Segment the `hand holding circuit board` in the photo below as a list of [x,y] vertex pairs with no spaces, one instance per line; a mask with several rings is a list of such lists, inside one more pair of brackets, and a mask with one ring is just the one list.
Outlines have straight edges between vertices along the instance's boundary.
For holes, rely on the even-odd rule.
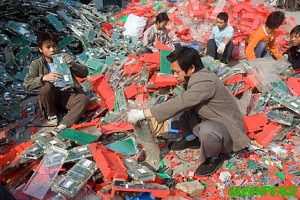
[[[68,88],[73,85],[73,80],[70,69],[74,64],[75,62],[74,58],[70,55],[65,53],[61,53],[63,54],[58,54],[52,55],[53,61],[56,67],[56,70],[58,74],[53,74],[53,76],[58,79],[55,85],[57,87],[64,89]],[[59,77],[56,76],[58,75]]]
[[70,55],[66,53],[63,53],[62,56],[65,61],[69,67],[72,67],[75,63],[75,59]]
[[56,72],[51,72],[43,76],[43,81],[56,82],[60,80],[60,76],[58,72],[54,71]]

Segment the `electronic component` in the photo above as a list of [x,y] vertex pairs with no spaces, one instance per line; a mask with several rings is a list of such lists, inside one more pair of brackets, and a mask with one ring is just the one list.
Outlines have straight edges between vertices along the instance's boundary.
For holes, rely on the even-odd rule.
[[92,155],[91,153],[89,143],[88,145],[84,145],[72,148],[73,149],[68,150],[68,156],[66,160],[66,162],[68,162],[78,160],[82,158],[91,157]]
[[137,161],[130,157],[126,157],[122,159],[122,160],[127,169],[127,172],[130,176],[132,178],[135,180],[141,181],[145,181],[154,180],[156,176],[155,176],[154,172],[147,167],[140,164]]
[[297,113],[298,114],[300,114],[300,98],[297,96],[292,96],[291,94],[284,92],[281,90],[277,88],[273,88],[273,89],[269,94],[270,98],[276,101],[293,111]]
[[65,29],[63,25],[62,24],[53,13],[49,13],[51,14],[46,15],[46,17],[50,23],[54,26],[57,31],[63,31]]
[[34,143],[30,148],[25,151],[22,155],[23,158],[31,159],[35,159],[35,160],[39,158],[43,155],[44,155],[44,149],[40,146],[38,144]]
[[56,146],[65,149],[66,149],[71,145],[67,142],[63,141],[57,137],[53,137],[50,133],[43,132],[39,132],[31,136],[32,139],[40,146],[44,149],[51,146]]
[[70,198],[74,197],[74,196],[82,187],[94,173],[97,169],[98,168],[95,162],[92,161],[84,158],[82,158],[64,175],[60,175],[57,179],[57,181],[53,184],[51,188],[54,192],[61,193]]
[[52,55],[53,61],[53,62],[56,66],[56,69],[59,74],[60,74],[61,78],[58,82],[55,83],[55,86],[61,88],[65,89],[68,88],[73,85],[73,80],[69,66],[68,66],[63,57],[62,54],[54,54],[56,55]]

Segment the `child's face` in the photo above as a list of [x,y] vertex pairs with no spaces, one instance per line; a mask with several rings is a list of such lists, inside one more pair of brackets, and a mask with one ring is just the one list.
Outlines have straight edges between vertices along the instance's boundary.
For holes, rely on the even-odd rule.
[[159,23],[156,23],[157,29],[160,30],[164,29],[166,26],[168,22],[169,21],[163,21]]
[[290,36],[290,41],[292,46],[296,46],[300,47],[300,33],[296,33],[291,35]]
[[225,21],[219,18],[216,19],[218,20],[216,20],[218,28],[221,29],[225,28],[227,24]]
[[58,53],[58,47],[56,43],[52,41],[45,41],[42,46],[43,47],[39,48],[39,51],[44,55],[47,62],[52,62],[52,55],[53,55]]

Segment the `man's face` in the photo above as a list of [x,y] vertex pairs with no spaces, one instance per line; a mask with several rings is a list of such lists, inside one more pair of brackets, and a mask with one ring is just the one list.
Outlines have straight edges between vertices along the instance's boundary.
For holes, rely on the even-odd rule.
[[290,42],[292,46],[295,46],[300,47],[300,33],[296,34],[294,34],[290,35]]
[[228,23],[223,20],[219,18],[216,19],[218,20],[216,20],[218,28],[221,29],[225,28],[227,24]]
[[176,79],[178,81],[182,83],[186,83],[185,78],[187,76],[191,76],[194,71],[194,66],[193,66],[189,69],[187,73],[184,72],[180,67],[178,63],[178,61],[174,61],[176,62],[171,63],[171,70],[173,71],[173,75]]
[[52,55],[53,55],[58,53],[58,47],[56,43],[52,41],[45,41],[42,46],[43,47],[39,48],[39,51],[44,55],[47,62],[52,62]]

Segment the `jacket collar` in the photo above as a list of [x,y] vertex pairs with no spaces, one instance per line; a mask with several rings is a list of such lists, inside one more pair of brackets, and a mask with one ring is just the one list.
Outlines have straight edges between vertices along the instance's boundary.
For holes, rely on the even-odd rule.
[[198,72],[199,71],[201,70],[199,69],[195,69],[195,70],[191,76],[190,76],[185,76],[184,78],[186,83],[184,85],[186,88],[190,79],[190,77],[194,74]]

